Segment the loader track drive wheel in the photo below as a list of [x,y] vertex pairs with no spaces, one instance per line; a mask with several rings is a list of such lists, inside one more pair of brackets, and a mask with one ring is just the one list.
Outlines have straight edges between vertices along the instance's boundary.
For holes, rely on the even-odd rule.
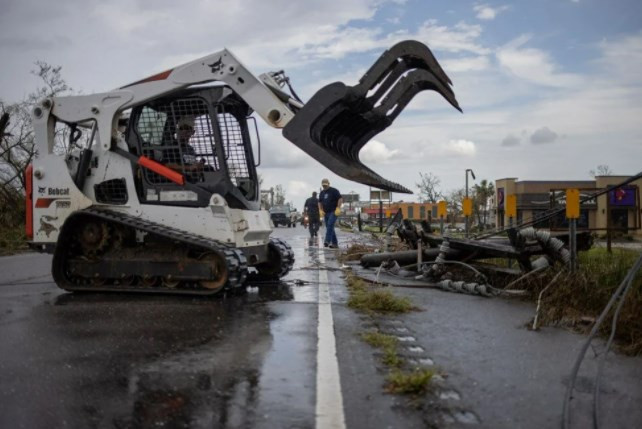
[[276,238],[272,238],[269,245],[269,252],[268,261],[256,266],[256,272],[250,275],[250,280],[269,281],[276,281],[285,276],[291,271],[294,263],[294,254],[291,247],[284,241]]
[[[294,226],[290,218],[273,216],[262,205],[262,194],[273,204],[273,188],[260,190],[257,168],[261,161],[257,119],[283,131],[284,138],[279,144],[288,145],[288,140],[341,177],[374,187],[397,192],[411,192],[402,185],[384,179],[359,161],[359,151],[373,136],[386,129],[420,90],[437,90],[454,108],[459,108],[447,76],[426,46],[416,41],[404,41],[385,51],[355,87],[336,82],[320,89],[307,103],[298,98],[283,70],[254,76],[227,48],[110,91],[94,94],[42,99],[31,109],[37,153],[26,171],[26,235],[32,248],[53,254],[52,275],[58,286],[69,291],[103,291],[211,295],[226,291],[243,291],[248,278],[275,281],[287,275],[294,263],[294,253],[286,241],[271,237],[274,225]],[[64,155],[57,150],[60,135],[68,136]],[[66,126],[66,133],[55,132]]]

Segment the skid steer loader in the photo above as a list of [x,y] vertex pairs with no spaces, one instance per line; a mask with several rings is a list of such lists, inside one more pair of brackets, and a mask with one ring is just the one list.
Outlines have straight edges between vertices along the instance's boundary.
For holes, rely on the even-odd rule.
[[[27,169],[27,233],[32,247],[53,253],[52,273],[57,286],[70,291],[127,291],[208,294],[242,287],[249,276],[264,279],[278,279],[289,273],[295,259],[288,243],[271,237],[270,213],[260,209],[260,193],[252,144],[254,111],[272,127],[282,128],[285,137],[339,176],[367,185],[397,192],[411,192],[401,185],[384,179],[359,161],[359,152],[369,139],[389,126],[414,95],[424,89],[435,90],[459,110],[450,81],[426,46],[416,41],[404,41],[387,50],[354,87],[335,82],[319,90],[306,104],[299,100],[282,71],[255,76],[227,49],[105,93],[44,99],[32,109],[38,155]],[[69,136],[66,149],[61,156],[55,145],[61,128]]]

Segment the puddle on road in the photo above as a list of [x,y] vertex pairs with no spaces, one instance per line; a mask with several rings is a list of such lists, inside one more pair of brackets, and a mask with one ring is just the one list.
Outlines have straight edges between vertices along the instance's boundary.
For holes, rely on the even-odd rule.
[[298,306],[281,306],[273,309],[284,312],[270,321],[270,332],[272,336],[272,346],[262,362],[258,392],[259,400],[255,409],[257,416],[257,422],[266,425],[263,427],[304,427],[314,414],[316,373],[315,369],[316,357],[316,335],[309,335],[316,330],[316,317],[310,317],[310,307],[297,305]]

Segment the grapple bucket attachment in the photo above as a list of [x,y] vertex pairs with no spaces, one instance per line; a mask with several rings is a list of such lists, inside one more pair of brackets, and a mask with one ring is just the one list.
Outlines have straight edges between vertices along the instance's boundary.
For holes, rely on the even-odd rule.
[[433,90],[438,92],[455,108],[461,110],[450,86],[451,82],[427,46],[419,42],[410,40],[398,43],[382,54],[355,86],[347,86],[341,82],[332,83],[320,89],[296,114],[282,132],[285,137],[336,174],[347,179],[378,188],[396,192],[413,193],[402,185],[385,179],[360,162],[358,153],[370,139],[388,127],[416,94],[423,90]]

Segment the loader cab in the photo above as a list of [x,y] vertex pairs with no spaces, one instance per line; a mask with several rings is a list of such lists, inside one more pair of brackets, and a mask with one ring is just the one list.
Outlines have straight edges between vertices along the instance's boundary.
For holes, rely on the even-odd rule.
[[148,169],[135,167],[136,183],[140,201],[147,204],[191,206],[207,206],[212,193],[223,195],[229,206],[234,208],[255,210],[259,208],[259,190],[250,137],[247,125],[247,118],[251,111],[247,104],[228,87],[217,86],[188,89],[168,97],[156,99],[132,110],[126,136],[131,152],[147,157],[181,174],[191,186],[179,185]]

